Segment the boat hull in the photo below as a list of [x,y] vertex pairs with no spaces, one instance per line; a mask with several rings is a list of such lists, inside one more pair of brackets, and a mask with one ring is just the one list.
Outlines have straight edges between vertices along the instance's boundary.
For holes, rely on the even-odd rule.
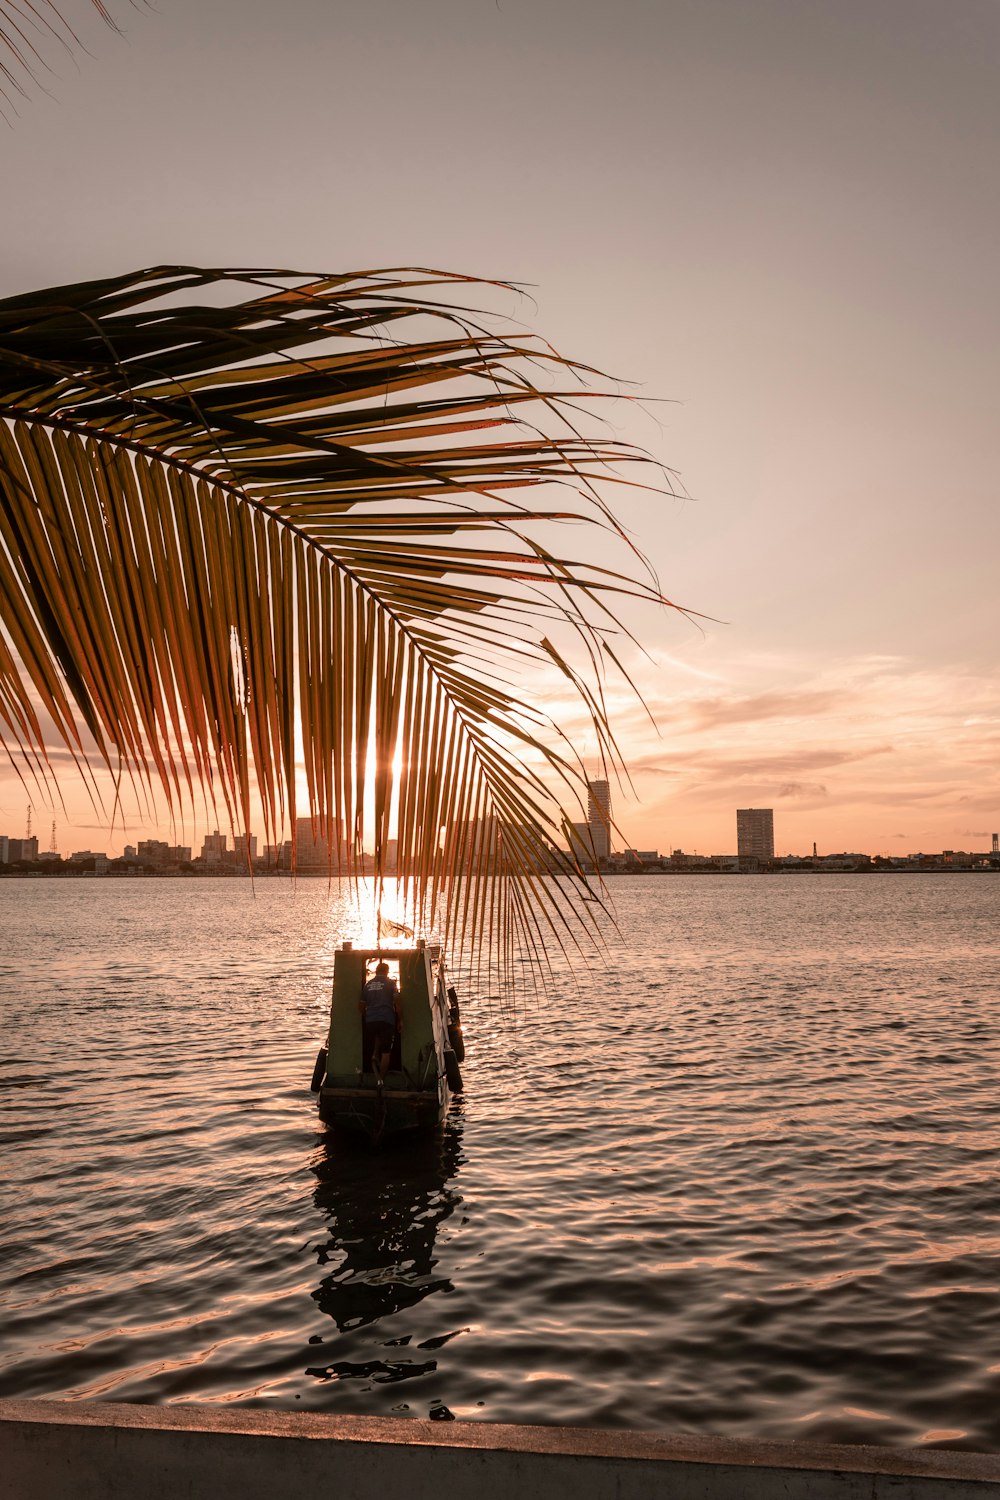
[[436,1092],[386,1088],[380,1093],[373,1087],[344,1088],[323,1086],[319,1091],[318,1105],[320,1117],[328,1124],[374,1137],[409,1132],[431,1131],[441,1123],[448,1109],[448,1092],[442,1100]]

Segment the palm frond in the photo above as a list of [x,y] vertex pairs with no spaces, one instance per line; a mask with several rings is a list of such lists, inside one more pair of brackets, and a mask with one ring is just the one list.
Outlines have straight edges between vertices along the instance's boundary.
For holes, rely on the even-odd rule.
[[[67,17],[65,4],[57,5],[54,0],[0,0],[0,117],[10,120],[10,115],[17,112],[18,101],[26,99],[32,86],[49,92],[43,80],[54,71],[49,59],[54,52],[72,56],[86,47]],[[113,30],[121,30],[113,14],[103,0],[90,0],[91,5],[105,24]],[[144,0],[129,0],[134,7]]]
[[[393,838],[405,891],[422,923],[439,910],[457,948],[489,946],[489,963],[542,954],[547,940],[577,941],[594,908],[580,870],[558,844],[585,782],[577,752],[522,685],[555,662],[586,708],[601,757],[617,759],[599,682],[620,595],[665,603],[652,576],[556,555],[539,539],[555,526],[584,523],[608,546],[623,539],[600,490],[626,463],[649,469],[645,456],[618,443],[581,437],[575,426],[586,370],[451,300],[470,280],[422,270],[330,276],[163,267],[0,301],[0,732],[23,776],[51,781],[43,722],[85,770],[101,763],[177,814],[200,792],[245,831],[259,802],[268,843],[300,814],[295,768],[303,763],[311,819],[350,872],[369,841],[380,874]],[[557,632],[584,645],[583,669],[549,639]],[[520,497],[541,485],[566,501],[534,508]]]

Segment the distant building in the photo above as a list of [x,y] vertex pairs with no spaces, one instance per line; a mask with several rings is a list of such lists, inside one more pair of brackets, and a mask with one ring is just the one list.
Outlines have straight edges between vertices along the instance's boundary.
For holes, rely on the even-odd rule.
[[8,863],[25,862],[38,862],[38,841],[37,837],[32,836],[24,839],[8,839]]
[[871,856],[864,853],[852,853],[847,851],[821,856],[810,862],[814,868],[829,871],[858,872],[871,868]]
[[672,870],[701,870],[715,867],[715,857],[695,853],[689,854],[679,848],[670,851],[669,863]]
[[737,809],[737,852],[741,867],[750,867],[774,861],[773,809]]
[[710,863],[719,870],[726,873],[733,873],[738,872],[740,863],[738,855],[732,854],[719,854],[710,856]]
[[225,861],[227,846],[227,836],[216,829],[211,835],[207,834],[204,839],[201,853],[201,857],[204,863],[209,866],[221,866]]
[[589,822],[577,822],[569,825],[570,851],[578,863],[584,868],[594,868],[596,864],[596,857],[592,829]]
[[274,870],[291,871],[292,867],[293,843],[290,839],[277,844],[266,845],[264,849],[263,862],[265,869]]
[[327,839],[317,834],[309,817],[296,819],[294,836],[295,864],[299,871],[314,869],[328,870],[331,864],[329,846]]
[[339,822],[337,826],[337,844],[332,851],[327,838],[314,832],[314,826],[311,818],[296,818],[294,842],[296,868],[301,871],[320,870],[325,872],[336,871],[342,862],[342,837]]
[[252,866],[257,858],[257,835],[234,835],[233,863],[241,867]]
[[9,860],[9,837],[5,835],[0,835],[0,864],[6,864]]
[[170,852],[169,847],[164,841],[154,840],[141,840],[137,846],[137,854],[139,859],[158,866],[164,866],[169,862]]
[[588,800],[588,824],[590,831],[590,842],[597,860],[609,858],[611,851],[611,813],[609,784],[607,780],[596,780],[587,782]]
[[91,871],[95,874],[108,874],[110,863],[106,853],[98,851],[82,850],[73,852],[69,857],[68,863],[72,866],[80,867],[86,871]]

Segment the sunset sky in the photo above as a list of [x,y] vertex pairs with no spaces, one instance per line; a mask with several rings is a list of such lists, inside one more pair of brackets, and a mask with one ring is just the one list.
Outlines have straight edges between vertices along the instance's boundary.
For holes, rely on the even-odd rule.
[[[610,689],[615,724],[633,772],[633,792],[615,792],[615,814],[629,844],[714,854],[734,850],[737,806],[773,806],[777,852],[983,848],[1000,822],[998,426],[1000,183],[1000,10],[992,0],[706,0],[374,0],[353,8],[322,0],[162,0],[155,11],[113,3],[127,39],[101,26],[84,0],[61,1],[88,48],[25,103],[0,148],[0,181],[8,226],[0,256],[0,295],[165,262],[339,270],[425,264],[532,284],[534,300],[503,307],[561,349],[626,381],[650,402],[611,410],[613,428],[677,470],[689,500],[618,493],[613,503],[672,598],[707,617],[698,627],[673,614],[629,616],[649,654],[627,656],[659,731],[624,689]],[[69,783],[59,849],[109,848],[167,831],[133,813],[109,835]],[[24,791],[0,772],[0,833],[23,834]],[[39,807],[35,820],[46,848],[50,813]]]

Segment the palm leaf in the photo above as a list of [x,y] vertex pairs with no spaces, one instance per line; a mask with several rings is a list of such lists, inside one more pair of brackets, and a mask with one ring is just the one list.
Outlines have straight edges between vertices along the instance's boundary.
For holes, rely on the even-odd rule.
[[[53,51],[71,55],[78,50],[86,50],[80,37],[71,25],[64,12],[53,0],[0,0],[0,116],[10,121],[10,112],[17,113],[17,100],[27,99],[30,86],[45,87],[41,79],[54,70],[48,60]],[[91,0],[91,4],[105,24],[115,31],[121,30],[104,0]],[[141,0],[131,0],[137,6]]]
[[[311,818],[349,874],[369,841],[380,876],[394,837],[404,890],[424,925],[437,913],[455,947],[484,953],[492,974],[516,955],[541,958],[547,941],[574,942],[593,925],[594,904],[580,870],[556,846],[586,783],[576,751],[520,688],[541,666],[559,665],[585,704],[602,758],[617,757],[599,686],[620,595],[663,601],[652,578],[552,554],[537,534],[584,521],[606,549],[621,536],[599,491],[617,465],[648,462],[626,446],[582,437],[575,428],[586,372],[537,342],[491,330],[482,316],[450,300],[463,278],[405,270],[336,277],[167,267],[0,300],[0,732],[22,777],[51,783],[46,732],[87,770],[102,765],[177,816],[200,794],[237,829],[248,830],[258,800],[269,844],[301,814],[295,768],[303,760]],[[542,484],[565,501],[533,508],[520,497]],[[570,664],[573,638],[583,643],[585,672]]]

